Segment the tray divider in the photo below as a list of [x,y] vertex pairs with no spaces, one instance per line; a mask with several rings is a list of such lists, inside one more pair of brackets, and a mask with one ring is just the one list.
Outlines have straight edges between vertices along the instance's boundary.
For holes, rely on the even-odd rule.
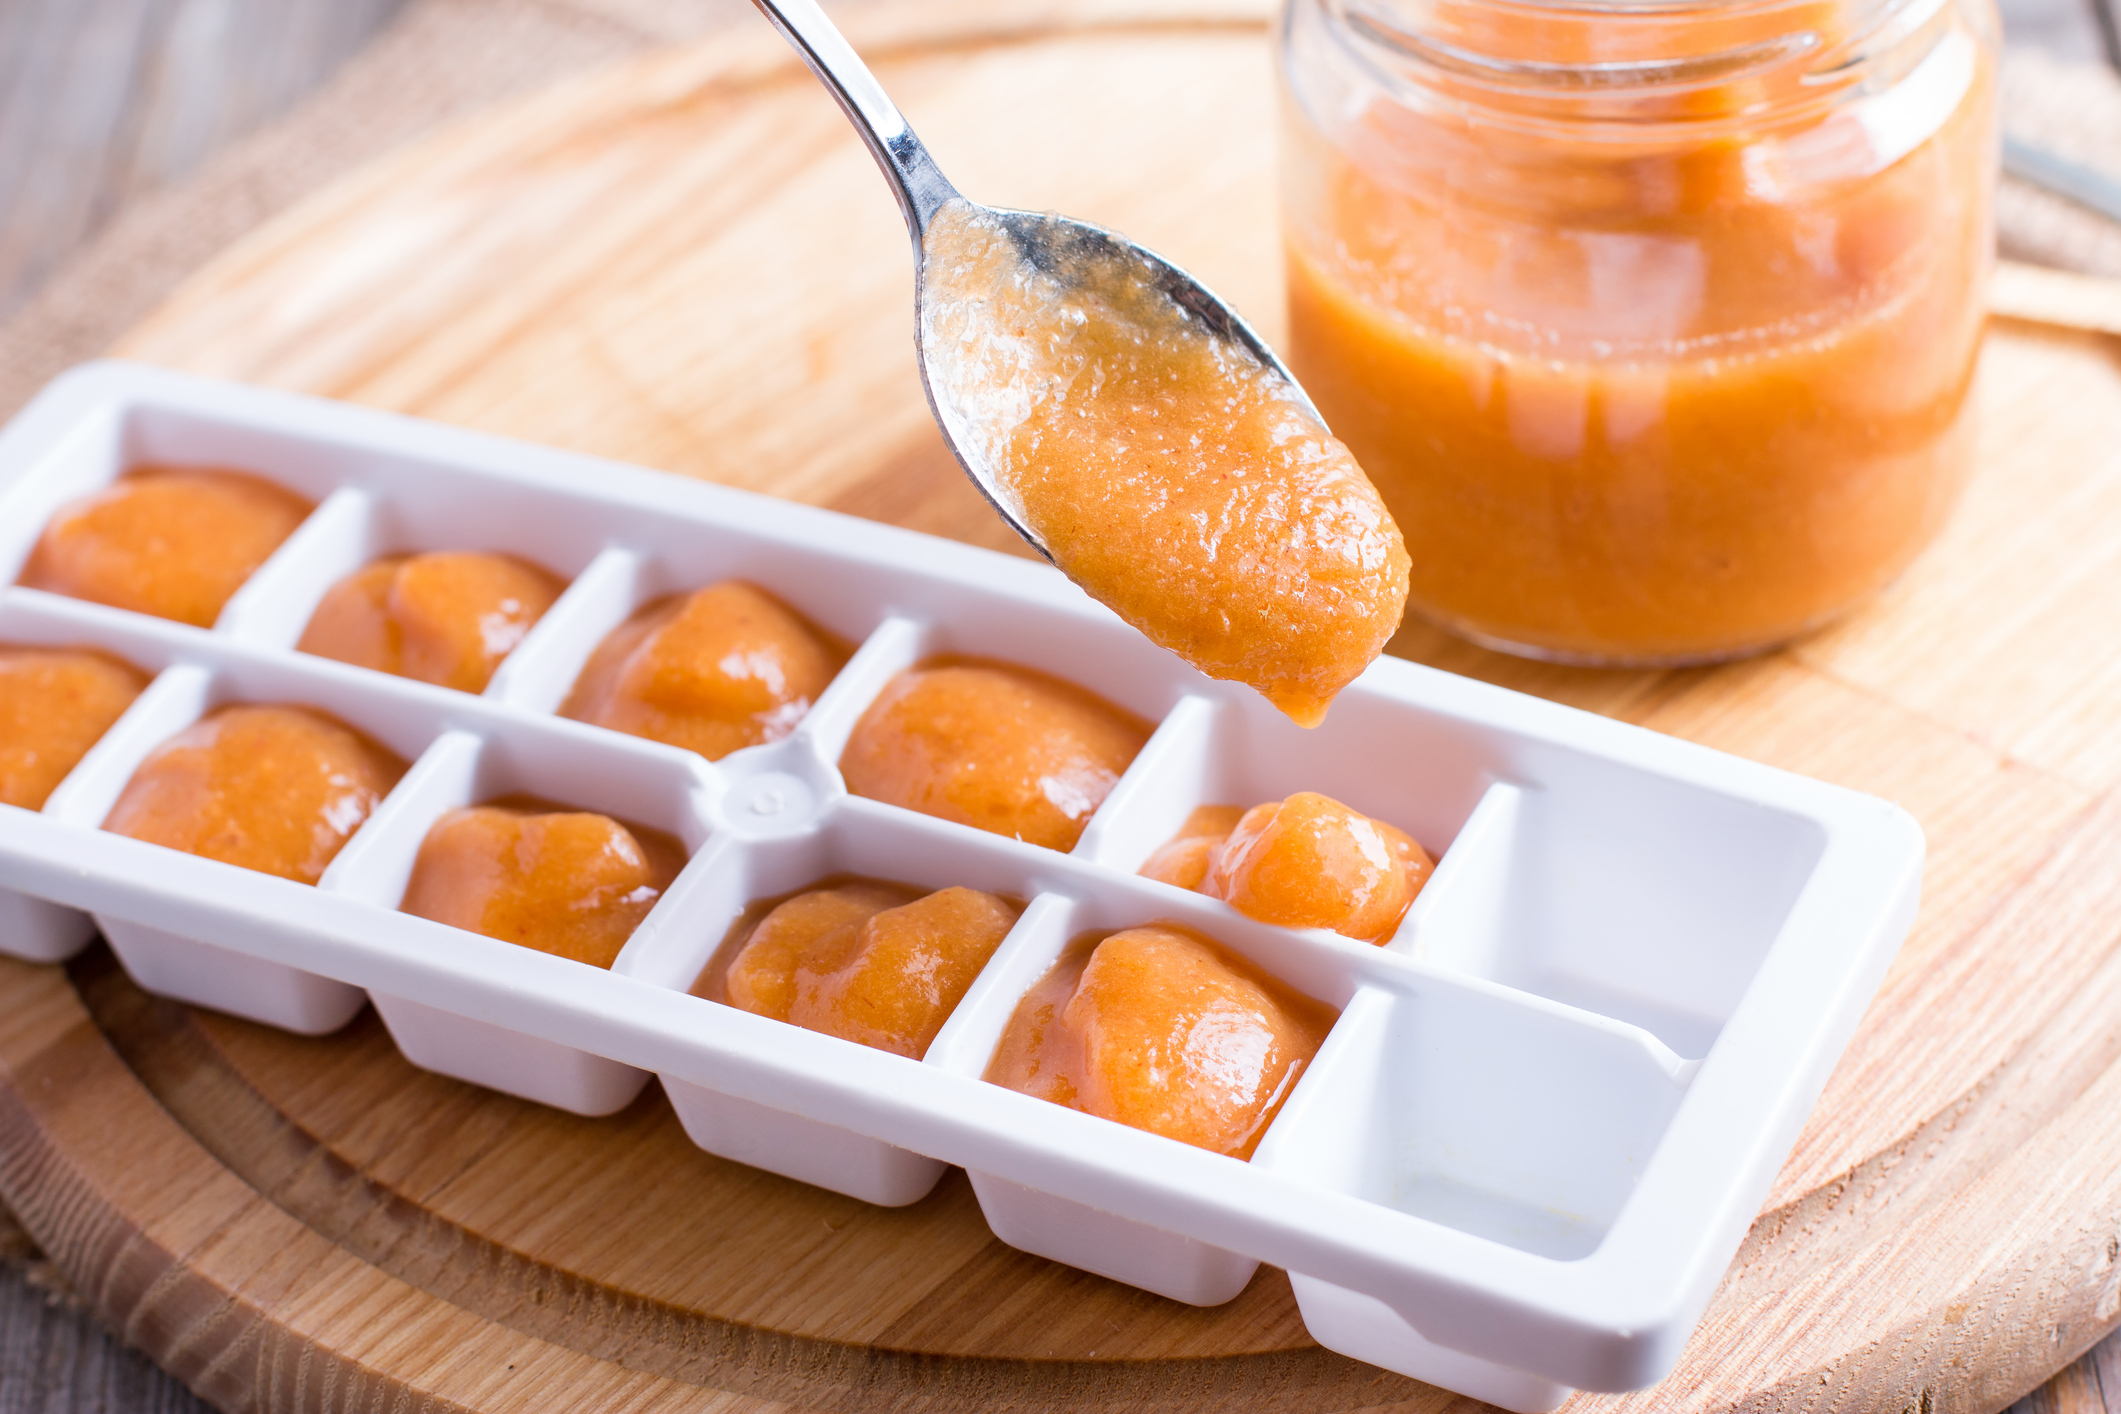
[[42,814],[61,822],[95,828],[101,826],[136,771],[153,750],[198,719],[209,705],[214,675],[210,669],[194,664],[177,664],[159,674],[48,798]]
[[1193,804],[1198,803],[1210,773],[1215,726],[1223,705],[1203,695],[1187,694],[1173,706],[1093,816],[1071,854],[1091,864],[1135,873],[1150,854],[1172,837],[1183,824]]
[[473,732],[452,729],[432,742],[327,867],[318,885],[321,890],[358,899],[383,909],[396,910],[407,886],[418,850],[434,820],[443,812],[470,799],[485,741]]
[[982,1078],[993,1051],[1024,993],[1051,967],[1070,939],[1077,901],[1066,895],[1043,893],[1033,898],[960,1002],[923,1057],[923,1063],[974,1079]]
[[621,547],[606,547],[585,567],[519,644],[500,664],[483,695],[510,708],[537,714],[557,713],[587,662],[607,634],[625,620],[640,603],[650,563],[639,551]]
[[362,488],[342,487],[332,491],[231,597],[214,623],[213,632],[238,643],[268,649],[291,649],[301,636],[318,605],[333,586],[378,555],[378,510],[374,497]]
[[929,627],[922,621],[896,615],[885,618],[860,646],[792,734],[792,738],[805,742],[820,760],[837,772],[837,762],[858,719],[891,679],[925,655],[930,637]]
[[1480,941],[1494,937],[1512,885],[1512,857],[1525,796],[1523,788],[1509,782],[1493,781],[1437,863],[1434,873],[1409,908],[1386,948],[1392,952],[1429,961],[1439,966],[1494,977],[1495,962],[1480,951]]

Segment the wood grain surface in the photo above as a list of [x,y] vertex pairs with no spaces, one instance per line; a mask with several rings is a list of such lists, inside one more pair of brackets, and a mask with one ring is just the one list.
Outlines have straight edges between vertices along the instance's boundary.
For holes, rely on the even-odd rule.
[[[693,1152],[655,1092],[616,1119],[584,1122],[420,1074],[396,1058],[374,1020],[310,1041],[149,1001],[98,955],[72,969],[0,968],[0,1189],[55,1260],[146,1349],[223,1407],[623,1407],[1436,1409],[1449,1399],[1311,1347],[1274,1272],[1226,1308],[1200,1313],[1014,1253],[989,1238],[959,1179],[907,1211],[872,1210]],[[2111,649],[2121,595],[2121,355],[2113,341],[2006,326],[1994,333],[1982,370],[1984,465],[1944,542],[1876,606],[1784,654],[1715,671],[1616,675],[1513,662],[1413,626],[1394,651],[1901,800],[1931,839],[1924,914],[1676,1375],[1640,1396],[1578,1398],[1575,1408],[1993,1410],[2041,1382],[2121,1318],[2121,661]],[[765,33],[653,58],[462,126],[352,178],[229,251],[120,350],[168,365],[346,397],[786,495],[1006,549],[1015,547],[941,449],[914,382],[905,242],[886,192],[828,100]],[[989,201],[1065,209],[1127,230],[1190,266],[1276,335],[1280,304],[1271,186],[1273,99],[1262,15],[1205,0],[1143,19],[1140,6],[969,4],[863,16],[855,35],[962,187]]]

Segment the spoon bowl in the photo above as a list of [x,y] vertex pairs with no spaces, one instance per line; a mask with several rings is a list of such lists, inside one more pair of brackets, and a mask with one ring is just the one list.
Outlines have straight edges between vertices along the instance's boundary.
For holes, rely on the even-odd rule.
[[1281,360],[1233,309],[1180,267],[1116,232],[1059,214],[982,206],[963,197],[948,179],[867,66],[813,0],[754,0],[755,5],[795,48],[848,115],[889,182],[908,225],[916,257],[916,343],[924,390],[947,446],[975,486],[1014,531],[1050,561],[1054,550],[1026,519],[1016,494],[1000,480],[997,467],[980,453],[961,398],[952,396],[950,371],[934,358],[930,333],[930,239],[938,214],[954,202],[1002,226],[1014,243],[1026,269],[1066,284],[1110,284],[1130,280],[1161,295],[1174,315],[1212,338],[1230,357],[1245,359],[1285,383],[1291,396],[1316,419],[1317,412]]
[[[1187,272],[1150,249],[1104,227],[1055,213],[986,207],[958,198],[975,217],[994,222],[1008,235],[1025,269],[1065,287],[1146,289],[1167,306],[1170,320],[1207,335],[1228,358],[1247,360],[1285,383],[1288,391],[1314,418],[1319,414],[1279,358],[1240,315]],[[916,283],[916,346],[924,390],[947,445],[975,485],[1015,531],[1051,561],[1053,550],[1027,519],[1014,489],[1003,482],[994,458],[981,452],[979,433],[967,411],[971,399],[958,370],[934,336],[935,303],[948,294],[930,282],[932,217],[925,230]]]
[[1336,694],[1369,666],[1399,626],[1411,577],[1405,545],[1380,495],[1279,360],[1234,311],[1179,267],[1114,232],[1055,214],[979,207],[957,193],[871,73],[812,0],[754,0],[834,94],[891,183],[916,251],[918,360],[929,405],[953,455],[1007,524],[1093,598],[1210,677],[1247,683],[1302,726],[1317,726]]

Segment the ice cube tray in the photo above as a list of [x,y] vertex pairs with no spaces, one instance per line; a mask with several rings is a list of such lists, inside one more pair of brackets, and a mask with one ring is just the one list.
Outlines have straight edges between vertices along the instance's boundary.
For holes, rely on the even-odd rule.
[[[63,959],[100,929],[145,989],[297,1031],[328,1033],[372,1000],[405,1056],[431,1070],[589,1115],[617,1110],[658,1076],[694,1142],[715,1153],[884,1205],[918,1200],[949,1163],[968,1169],[986,1219],[1004,1242],[1187,1302],[1228,1300],[1263,1260],[1287,1269],[1309,1331],[1326,1347],[1516,1410],[1551,1409],[1574,1387],[1616,1391],[1654,1383],[1676,1359],[1915,913],[1923,844],[1913,820],[1889,803],[1398,660],[1380,660],[1306,733],[1247,690],[1207,680],[1132,632],[1049,568],[793,504],[353,407],[105,362],[59,379],[0,436],[0,643],[101,646],[157,676],[39,813],[0,806],[0,947],[34,961]],[[1191,925],[1341,1015],[1250,1164],[1043,1103],[979,1080],[1014,1003],[1073,937],[1160,919]],[[1158,723],[1153,737],[1067,856],[847,795],[834,765],[855,719],[894,672],[939,653],[999,656],[1072,680]],[[921,1062],[721,1007],[686,993],[746,904],[841,872],[1015,894],[1030,905]],[[97,826],[145,753],[206,711],[232,700],[322,705],[415,763],[313,889],[104,833]],[[555,717],[554,710],[599,638],[647,599],[731,576],[756,582],[861,647],[792,737],[718,761]],[[444,809],[522,790],[671,831],[691,859],[607,973],[395,912],[424,830]],[[13,585],[50,512],[141,462],[236,465],[316,498],[317,510],[203,631]],[[1331,794],[1443,851],[1435,876],[1387,947],[1266,925],[1133,872],[1199,803],[1252,804],[1306,788]],[[328,585],[382,552],[454,548],[509,550],[568,576],[568,591],[476,697],[297,654],[291,646]]]

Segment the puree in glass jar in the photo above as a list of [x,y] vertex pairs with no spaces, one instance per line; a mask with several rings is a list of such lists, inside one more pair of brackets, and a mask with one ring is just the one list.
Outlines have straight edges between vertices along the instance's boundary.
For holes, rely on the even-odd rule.
[[1323,928],[1378,945],[1388,941],[1435,868],[1433,858],[1407,834],[1318,793],[1302,792],[1249,809],[1208,805],[1195,810],[1177,835],[1149,857],[1140,874],[1224,900],[1249,917],[1284,926]]
[[311,512],[311,503],[260,477],[225,469],[140,467],[100,491],[60,508],[34,546],[20,581],[24,586],[208,628],[234,593]]
[[529,797],[515,796],[447,812],[431,827],[418,852],[400,911],[606,969],[682,868],[687,858],[682,844],[669,834]]
[[706,995],[741,1009],[910,1058],[920,1059],[1017,919],[1021,909],[1006,898],[958,886],[930,893],[897,885],[854,880],[805,891],[775,906],[750,928],[718,986],[709,985]]
[[906,670],[890,681],[854,726],[839,765],[851,793],[1065,852],[1075,846],[1090,818],[1150,736],[1150,725],[1079,687],[1016,665],[977,659],[936,659]]
[[57,649],[0,645],[0,803],[31,810],[41,809],[54,789],[126,710],[148,683],[146,674],[100,651],[77,648]]
[[297,645],[298,651],[470,693],[483,692],[499,665],[558,598],[566,583],[537,565],[511,555],[481,552],[443,552],[390,557],[374,561],[333,585],[320,602]]
[[[1754,52],[1758,78],[1728,84],[1484,93],[1433,74],[1434,102],[1395,101],[1361,77],[1329,73],[1343,46],[1329,9],[1301,0],[1285,167],[1291,365],[1382,492],[1413,556],[1409,607],[1446,628],[1511,651],[1591,663],[1676,663],[1729,657],[1784,642],[1870,596],[1895,578],[1941,527],[1971,468],[1969,388],[1984,325],[1994,125],[1988,58],[1948,7],[1907,37],[1912,54],[1846,52],[1848,6],[1696,7],[1733,53]],[[1416,13],[1422,23],[1466,8],[1483,54],[1567,66],[1601,56],[1564,43],[1623,45],[1631,28],[1692,23],[1647,5],[1600,28],[1568,11],[1463,6]]]
[[924,243],[926,358],[971,445],[964,450],[990,467],[1059,568],[1138,630],[1211,676],[1245,682],[1302,725],[1317,725],[1336,693],[1371,663],[1398,626],[1410,569],[1400,534],[1362,469],[1279,373],[1215,339],[1162,295],[1146,262],[1067,283],[1028,264],[1001,223],[960,200],[938,212]]
[[154,750],[137,769],[103,824],[108,831],[311,885],[406,770],[406,762],[325,713],[300,706],[234,705],[216,710]]
[[590,658],[560,712],[564,716],[691,750],[713,761],[742,748],[779,740],[791,733],[847,660],[846,647],[768,593],[748,583],[732,580],[651,602],[606,636]]
[[1237,1158],[1248,1158],[1337,1018],[1332,1009],[1299,994],[1201,936],[1172,924],[1153,923],[1072,947],[1018,1004],[985,1074],[987,1080],[1052,1102]]

